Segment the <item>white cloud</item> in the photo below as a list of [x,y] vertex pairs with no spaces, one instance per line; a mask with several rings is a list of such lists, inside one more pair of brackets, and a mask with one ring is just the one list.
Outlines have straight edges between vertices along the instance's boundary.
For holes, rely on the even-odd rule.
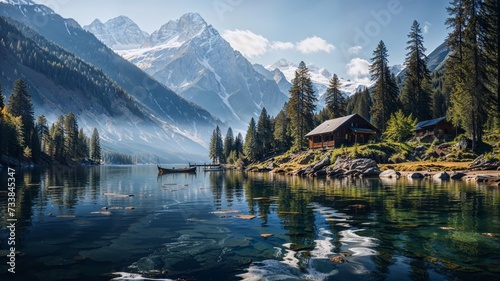
[[221,35],[226,41],[228,41],[232,48],[242,53],[246,57],[250,58],[254,57],[258,57],[264,54],[267,50],[269,46],[269,40],[262,36],[254,33],[248,30],[237,30],[224,30]]
[[361,47],[363,46],[359,46],[359,45],[357,46],[353,46],[348,49],[348,53],[351,54],[357,54],[361,52],[363,48]]
[[296,46],[292,43],[290,42],[286,42],[276,41],[274,42],[272,42],[271,47],[272,49],[281,50],[285,50],[292,49]]
[[319,37],[315,36],[311,37],[309,37],[297,43],[297,49],[301,52],[305,54],[317,52],[325,52],[329,53],[335,49],[335,46],[329,43],[323,39]]
[[369,69],[370,63],[366,60],[359,58],[354,58],[346,65],[347,73],[352,79],[359,82],[364,81],[369,81]]
[[304,54],[319,52],[324,52],[329,53],[335,49],[334,45],[330,44],[322,38],[315,36],[309,37],[295,44],[290,42],[276,41],[271,42],[266,38],[261,35],[256,34],[248,30],[237,30],[224,30],[221,35],[231,46],[234,49],[242,53],[245,57],[250,58],[259,57],[270,50],[288,50],[295,49]]
[[432,24],[430,22],[426,21],[424,24],[423,31],[424,34],[428,33],[429,30]]

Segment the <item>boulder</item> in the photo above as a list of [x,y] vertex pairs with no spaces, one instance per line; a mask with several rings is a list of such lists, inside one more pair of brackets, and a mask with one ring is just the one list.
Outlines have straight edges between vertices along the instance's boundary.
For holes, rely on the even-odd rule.
[[322,170],[317,171],[313,174],[316,176],[326,176],[327,174],[326,170],[322,169]]
[[381,178],[392,178],[396,179],[400,177],[400,173],[392,169],[388,169],[380,173],[379,176]]
[[461,172],[453,172],[450,176],[451,179],[456,180],[461,180],[465,175],[466,177],[466,174]]
[[362,175],[365,176],[378,176],[381,172],[379,168],[377,167],[371,167],[363,171]]
[[333,168],[327,170],[327,174],[331,177],[358,176],[375,176],[381,173],[376,163],[373,159],[366,158],[352,159],[348,156],[338,157],[336,160]]
[[490,157],[486,157],[483,153],[473,161],[470,165],[470,169],[473,170],[496,170],[500,169],[500,159],[496,158],[494,154]]
[[417,172],[413,173],[408,174],[408,176],[407,177],[411,179],[421,179],[425,177],[423,174]]
[[450,175],[448,173],[444,172],[438,172],[440,173],[436,173],[433,177],[433,179],[438,180],[448,180],[450,179]]
[[305,175],[309,175],[314,173],[315,171],[313,167],[310,166],[306,168],[303,173]]
[[330,165],[330,156],[329,154],[325,156],[321,161],[314,165],[313,169],[315,170],[313,171],[318,171],[329,165]]
[[306,156],[301,160],[299,162],[300,165],[304,165],[309,164],[313,159],[314,161],[314,154],[309,154]]

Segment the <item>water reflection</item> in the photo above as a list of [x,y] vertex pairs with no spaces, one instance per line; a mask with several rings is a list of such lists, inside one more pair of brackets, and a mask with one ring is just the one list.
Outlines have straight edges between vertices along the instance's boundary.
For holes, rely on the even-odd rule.
[[[157,175],[155,166],[112,166],[59,169],[17,171],[18,181],[16,214],[19,222],[16,232],[19,255],[18,268],[24,269],[14,276],[16,280],[111,280],[113,272],[122,272],[122,279],[131,278],[132,274],[166,279],[185,278],[200,280],[259,280],[267,278],[285,280],[350,280],[356,278],[371,280],[388,279],[396,280],[498,278],[500,258],[500,243],[495,234],[500,233],[500,195],[498,189],[453,181],[438,183],[427,180],[402,180],[388,182],[377,179],[353,179],[331,180],[324,178],[302,178],[261,173],[247,174],[239,172]],[[6,192],[0,192],[2,249],[6,248]],[[1,183],[7,181],[4,171],[0,176]],[[240,215],[252,215],[253,219],[241,219]],[[260,234],[273,235],[263,239]],[[2,263],[2,274],[7,270]]]

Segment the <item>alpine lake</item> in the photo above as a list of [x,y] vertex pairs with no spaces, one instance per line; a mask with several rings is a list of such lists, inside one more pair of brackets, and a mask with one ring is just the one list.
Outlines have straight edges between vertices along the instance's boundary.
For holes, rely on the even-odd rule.
[[410,180],[354,179],[303,178],[265,173],[246,173],[237,171],[205,172],[200,168],[196,174],[170,174],[158,176],[156,165],[106,166],[59,169],[16,169],[15,246],[15,273],[8,272],[9,238],[12,234],[9,228],[7,177],[7,167],[0,172],[0,207],[1,280],[397,280],[500,280],[500,188],[459,181]]

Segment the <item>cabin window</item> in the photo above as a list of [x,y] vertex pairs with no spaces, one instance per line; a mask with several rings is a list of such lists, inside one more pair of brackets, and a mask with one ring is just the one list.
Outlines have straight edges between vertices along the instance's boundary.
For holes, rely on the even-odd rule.
[[345,139],[348,140],[349,136],[348,134],[345,134]]

